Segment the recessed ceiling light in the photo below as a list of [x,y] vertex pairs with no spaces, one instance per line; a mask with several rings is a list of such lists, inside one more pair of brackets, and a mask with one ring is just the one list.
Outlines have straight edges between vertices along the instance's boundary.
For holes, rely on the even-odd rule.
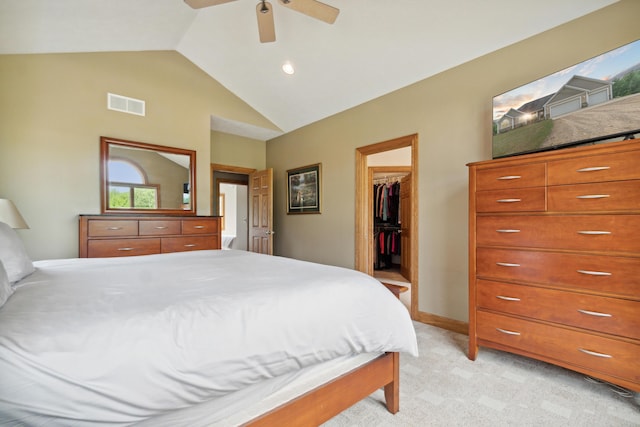
[[286,74],[290,75],[294,74],[295,70],[292,64],[288,61],[282,65],[282,69]]

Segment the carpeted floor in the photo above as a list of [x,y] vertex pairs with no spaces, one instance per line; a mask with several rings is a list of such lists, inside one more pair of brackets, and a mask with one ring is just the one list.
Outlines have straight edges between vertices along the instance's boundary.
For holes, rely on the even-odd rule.
[[638,393],[629,393],[627,398],[620,394],[623,390],[614,390],[611,385],[589,381],[584,375],[535,360],[489,349],[481,348],[477,360],[473,362],[467,358],[467,336],[420,323],[414,322],[419,342],[420,358],[401,354],[401,383],[400,412],[393,416],[383,407],[383,394],[380,390],[323,425],[326,427],[440,426],[615,426],[640,426],[640,399]]

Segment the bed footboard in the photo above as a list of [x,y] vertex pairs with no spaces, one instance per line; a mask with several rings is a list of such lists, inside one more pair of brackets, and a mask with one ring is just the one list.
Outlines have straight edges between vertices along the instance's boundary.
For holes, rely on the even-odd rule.
[[399,353],[386,353],[354,370],[343,375],[245,424],[252,427],[271,426],[318,426],[371,394],[383,386],[387,409],[392,413],[397,413],[399,409]]

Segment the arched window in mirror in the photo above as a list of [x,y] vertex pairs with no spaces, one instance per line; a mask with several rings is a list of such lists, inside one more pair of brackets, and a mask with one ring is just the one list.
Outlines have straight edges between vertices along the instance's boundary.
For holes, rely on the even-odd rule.
[[115,159],[111,158],[108,163],[111,180],[115,181],[124,182],[135,184],[146,184],[147,180],[143,170],[137,165],[130,160],[120,159]]
[[158,185],[149,185],[143,169],[133,161],[126,159],[111,158],[108,162],[109,173],[110,177],[109,188],[109,208],[157,209],[159,205]]

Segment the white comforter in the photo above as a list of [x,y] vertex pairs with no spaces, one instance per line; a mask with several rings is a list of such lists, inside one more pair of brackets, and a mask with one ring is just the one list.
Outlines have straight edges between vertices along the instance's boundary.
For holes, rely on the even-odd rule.
[[192,252],[121,258],[36,261],[36,272],[19,282],[16,291],[0,310],[0,420],[18,425],[125,425],[234,392],[251,384],[340,356],[364,352],[399,351],[417,355],[416,335],[405,307],[377,281],[354,270],[232,250]]

